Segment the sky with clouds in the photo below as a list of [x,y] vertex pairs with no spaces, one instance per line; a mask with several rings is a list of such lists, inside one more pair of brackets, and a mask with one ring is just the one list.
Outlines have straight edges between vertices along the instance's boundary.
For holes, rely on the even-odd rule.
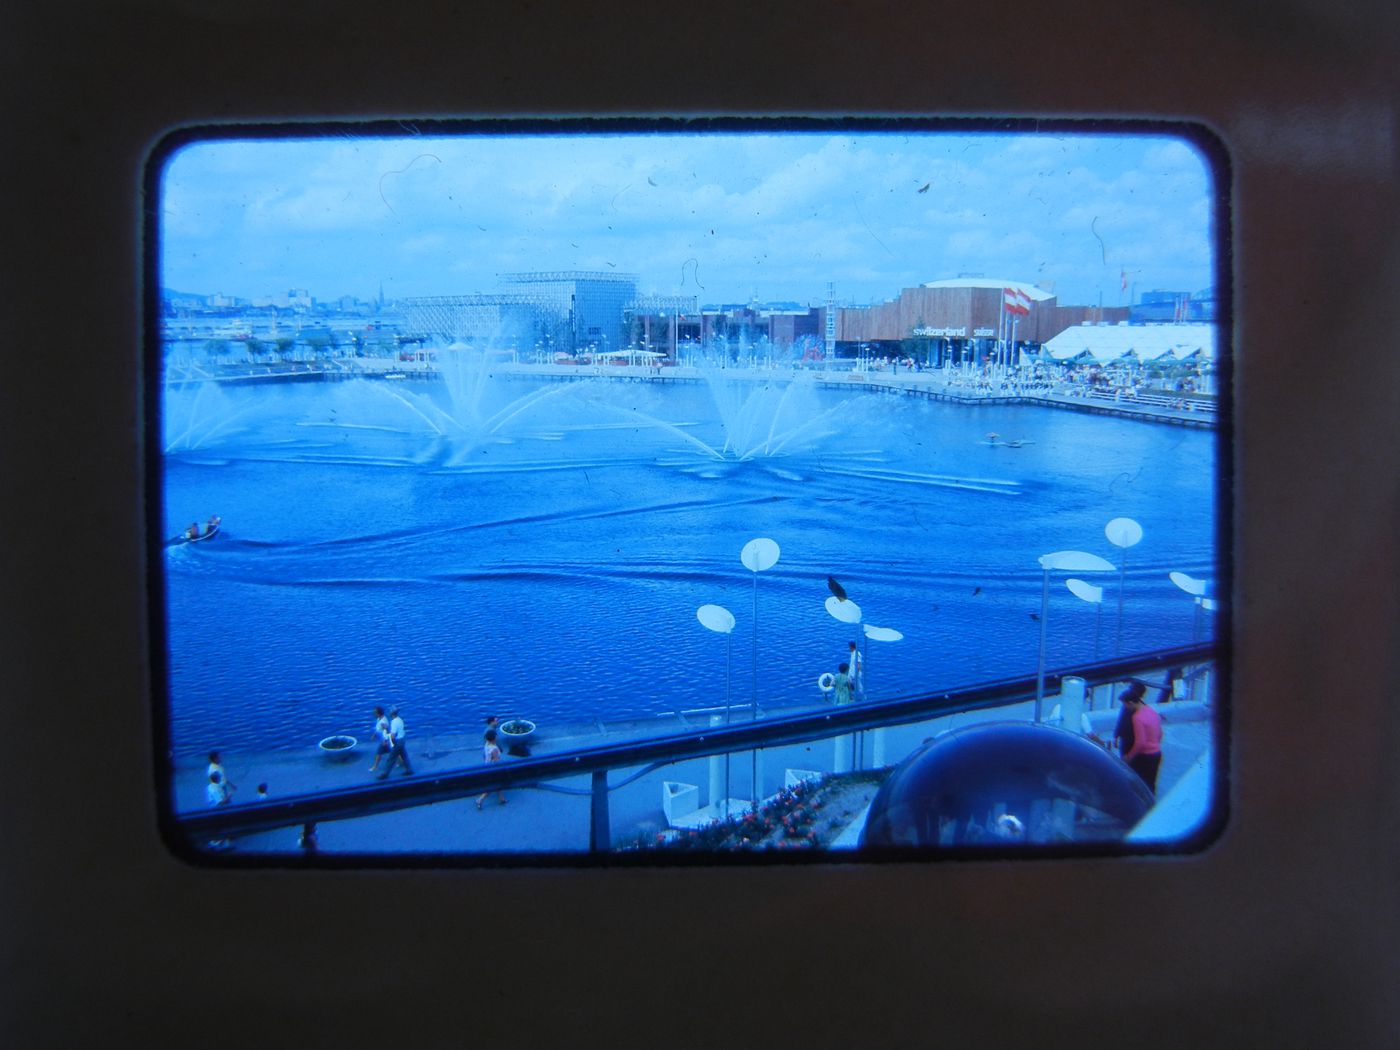
[[499,290],[498,273],[545,270],[586,270],[637,275],[640,293],[696,295],[701,303],[790,300],[822,304],[830,282],[838,303],[863,304],[894,298],[902,288],[970,273],[1051,287],[1063,303],[1120,305],[1124,270],[1137,293],[1152,289],[1198,292],[1213,284],[1216,176],[1191,142],[1176,136],[1045,132],[1016,134],[960,131],[547,135],[352,137],[340,130],[323,138],[203,139],[169,153],[159,177],[159,277],[168,290],[256,298],[304,288],[317,298],[469,294]]

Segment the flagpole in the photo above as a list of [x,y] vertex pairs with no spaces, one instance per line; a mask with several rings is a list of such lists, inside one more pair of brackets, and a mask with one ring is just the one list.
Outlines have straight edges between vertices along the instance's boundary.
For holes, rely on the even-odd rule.
[[1006,297],[1004,288],[999,315],[998,338],[999,349],[1004,350],[1005,331],[1006,319]]

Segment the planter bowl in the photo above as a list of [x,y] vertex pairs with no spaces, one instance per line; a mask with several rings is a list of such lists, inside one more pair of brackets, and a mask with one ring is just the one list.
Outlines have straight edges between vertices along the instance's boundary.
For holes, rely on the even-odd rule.
[[528,743],[534,736],[536,729],[536,723],[531,720],[523,718],[508,718],[497,726],[497,741],[503,751],[508,751],[511,746]]
[[346,734],[337,734],[324,738],[319,742],[318,747],[322,754],[332,761],[339,762],[349,761],[353,758],[358,745],[357,738]]

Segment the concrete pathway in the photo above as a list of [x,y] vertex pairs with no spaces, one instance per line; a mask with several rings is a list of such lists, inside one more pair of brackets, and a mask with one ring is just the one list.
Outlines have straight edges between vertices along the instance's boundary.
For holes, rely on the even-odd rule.
[[[510,790],[503,805],[492,792],[479,812],[472,798],[318,825],[318,846],[326,854],[486,854],[508,852],[587,853],[589,837],[590,781],[586,774],[539,788]],[[322,756],[313,745],[304,751],[223,754],[223,763],[235,788],[232,805],[255,799],[257,783],[266,782],[272,798],[370,783],[372,754],[362,745],[352,760],[338,763]],[[663,811],[663,782],[677,781],[698,786],[700,803],[709,802],[712,771],[719,778],[720,798],[723,794],[725,760],[691,759],[644,773],[640,767],[611,771],[609,807],[613,846],[620,847],[655,836],[668,826]],[[834,771],[837,747],[835,740],[765,749],[756,764],[752,752],[733,753],[728,760],[728,797],[749,799],[756,765],[761,799],[781,789],[787,769]],[[1164,720],[1164,756],[1157,797],[1162,799],[1214,749],[1214,723],[1200,705],[1175,704],[1159,707]],[[859,735],[854,752],[870,768],[881,745],[884,765],[895,764],[936,734],[965,725],[1004,720],[1032,720],[1034,703],[1025,702],[997,710],[970,712],[883,730],[880,746],[873,730]],[[641,722],[554,730],[542,727],[531,749],[536,755],[555,754],[681,728],[678,723]],[[481,763],[480,733],[407,740],[416,775],[473,768]],[[174,773],[174,800],[177,811],[188,812],[204,807],[205,762],[180,762]],[[235,847],[238,853],[297,853],[298,828],[242,837]],[[1169,836],[1209,808],[1209,797],[1172,804],[1182,815],[1162,834]],[[1090,716],[1103,736],[1109,732],[1116,712],[1101,709]],[[842,847],[853,846],[860,827],[854,826],[839,838]]]

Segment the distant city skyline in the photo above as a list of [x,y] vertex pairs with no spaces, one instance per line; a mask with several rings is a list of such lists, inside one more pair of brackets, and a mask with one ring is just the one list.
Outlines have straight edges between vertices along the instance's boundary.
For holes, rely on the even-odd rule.
[[702,303],[824,302],[829,282],[839,303],[882,302],[908,287],[965,274],[1051,286],[1063,304],[1125,305],[1133,289],[1199,291],[1214,285],[1214,194],[1209,166],[1188,140],[1170,135],[918,132],[914,133],[640,134],[209,140],[173,152],[160,178],[159,274],[163,287],[195,294],[266,300],[303,288],[319,302],[402,298],[496,292],[496,274],[540,270],[582,270],[637,275],[638,294],[693,295]]

